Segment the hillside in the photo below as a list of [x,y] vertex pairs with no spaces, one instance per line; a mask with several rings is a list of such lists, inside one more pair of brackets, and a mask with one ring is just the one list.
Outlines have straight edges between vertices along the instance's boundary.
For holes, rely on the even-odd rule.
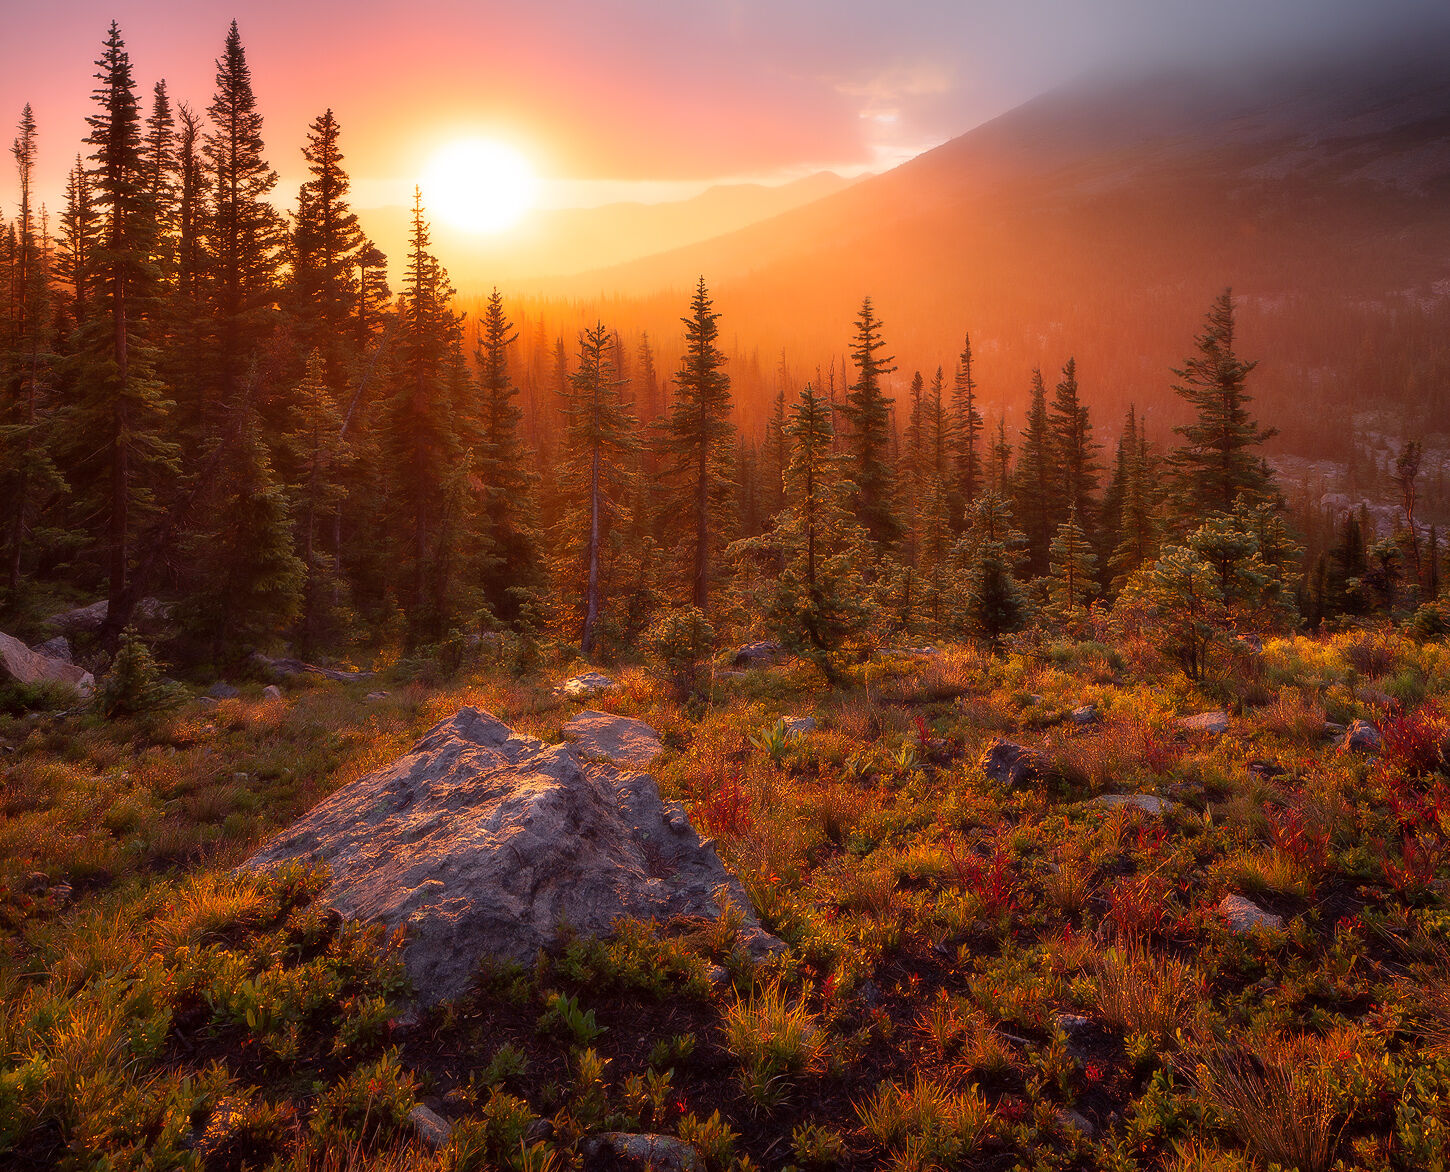
[[[1287,418],[1289,439],[1334,440],[1314,432],[1324,401],[1404,400],[1408,381],[1442,386],[1448,358],[1440,338],[1450,309],[1450,82],[1443,45],[1416,51],[1229,76],[1185,73],[1075,87],[1043,96],[892,171],[783,215],[713,240],[545,286],[553,296],[634,295],[642,318],[665,317],[664,289],[679,289],[703,271],[717,288],[733,333],[754,340],[765,354],[783,347],[805,369],[838,353],[862,294],[875,298],[903,371],[950,362],[968,328],[976,343],[989,405],[1024,399],[1030,367],[1054,368],[1075,353],[1093,403],[1115,412],[1134,399],[1155,414],[1204,304],[1226,285],[1242,298],[1245,348],[1263,360],[1257,381],[1267,409]],[[1450,409],[1440,390],[1414,400],[1426,421]],[[1309,386],[1315,389],[1315,412],[1302,411]]]

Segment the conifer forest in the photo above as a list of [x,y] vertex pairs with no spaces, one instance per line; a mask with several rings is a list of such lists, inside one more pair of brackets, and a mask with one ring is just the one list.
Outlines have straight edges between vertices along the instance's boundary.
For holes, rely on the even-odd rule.
[[[411,206],[378,207],[370,124],[335,113],[318,78],[289,79],[318,111],[302,126],[270,116],[238,19],[218,28],[208,91],[183,94],[144,70],[181,68],[101,22],[80,139],[46,122],[47,90],[17,108],[0,201],[0,1168],[280,1170],[883,1169],[1404,1172],[1450,1165],[1450,240],[1448,55],[1340,63],[1323,90],[1307,65],[1230,102],[1205,89],[1054,92],[880,173],[825,178],[793,200],[745,182],[677,204],[540,212],[502,147],[457,183],[410,182]],[[497,214],[579,225],[632,250],[567,280],[489,279],[456,224]]]

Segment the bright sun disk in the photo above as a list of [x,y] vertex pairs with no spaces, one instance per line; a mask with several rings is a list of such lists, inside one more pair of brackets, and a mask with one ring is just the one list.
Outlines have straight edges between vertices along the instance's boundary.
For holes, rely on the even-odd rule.
[[458,141],[437,152],[430,161],[421,185],[427,212],[460,229],[480,233],[498,233],[513,226],[536,205],[539,185],[537,176],[524,154],[504,143],[483,138]]

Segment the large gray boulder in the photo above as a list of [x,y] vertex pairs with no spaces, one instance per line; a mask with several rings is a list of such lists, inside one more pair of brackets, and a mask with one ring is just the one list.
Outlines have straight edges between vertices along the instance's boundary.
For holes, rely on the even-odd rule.
[[636,719],[594,711],[583,711],[562,727],[566,739],[571,742],[577,754],[587,759],[602,759],[616,765],[645,769],[664,748],[656,731],[649,725]]
[[94,687],[94,680],[90,672],[74,664],[39,653],[13,637],[0,632],[0,679],[24,685],[54,684],[68,686],[82,696],[89,696]]
[[712,843],[697,835],[680,803],[662,802],[652,777],[581,759],[569,746],[550,746],[515,732],[488,714],[466,707],[428,732],[405,757],[344,787],[269,842],[243,866],[263,869],[294,859],[328,864],[331,876],[325,899],[344,916],[406,928],[404,960],[420,1000],[430,1004],[462,993],[483,957],[524,961],[560,939],[563,924],[582,935],[606,935],[619,918],[715,917],[720,911],[715,894],[721,887],[746,916],[746,944],[758,955],[783,947],[758,927],[742,886],[722,865]]

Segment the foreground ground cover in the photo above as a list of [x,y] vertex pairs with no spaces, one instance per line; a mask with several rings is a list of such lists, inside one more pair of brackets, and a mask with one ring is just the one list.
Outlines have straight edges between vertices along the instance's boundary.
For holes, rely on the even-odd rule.
[[[553,695],[563,664],[517,676],[485,661],[431,682],[323,683],[265,700],[257,683],[237,698],[108,723],[88,713],[3,717],[0,1160],[13,1167],[339,1167],[551,1168],[603,1166],[589,1135],[622,1130],[679,1136],[711,1168],[1435,1168],[1450,1158],[1450,943],[1445,812],[1450,651],[1383,630],[1271,641],[1220,678],[1192,686],[1136,641],[1020,642],[996,657],[967,646],[874,659],[828,690],[804,664],[716,677],[683,705],[643,667],[616,672],[621,687],[589,703],[651,722],[667,746],[655,770],[740,876],[764,923],[790,946],[779,962],[755,967],[735,945],[732,921],[625,926],[611,942],[577,941],[531,966],[490,969],[461,1001],[420,1014],[412,1011],[394,946],[375,930],[341,923],[318,902],[323,877],[295,870],[265,881],[233,877],[229,868],[322,795],[403,752],[420,731],[467,703],[550,740],[579,707]],[[1040,751],[1041,775],[1017,788],[988,779],[980,762],[996,737]],[[1218,910],[1225,895],[1241,895],[1282,924],[1237,933]],[[1364,718],[1382,731],[1378,752],[1349,752],[1326,726]],[[428,1144],[408,1115],[421,1102],[453,1125],[441,1149]],[[1185,730],[1178,718],[1212,709],[1229,715],[1223,735]],[[814,716],[815,730],[791,737],[776,725],[781,715]],[[1101,803],[1103,795],[1149,795],[1162,803]]]

